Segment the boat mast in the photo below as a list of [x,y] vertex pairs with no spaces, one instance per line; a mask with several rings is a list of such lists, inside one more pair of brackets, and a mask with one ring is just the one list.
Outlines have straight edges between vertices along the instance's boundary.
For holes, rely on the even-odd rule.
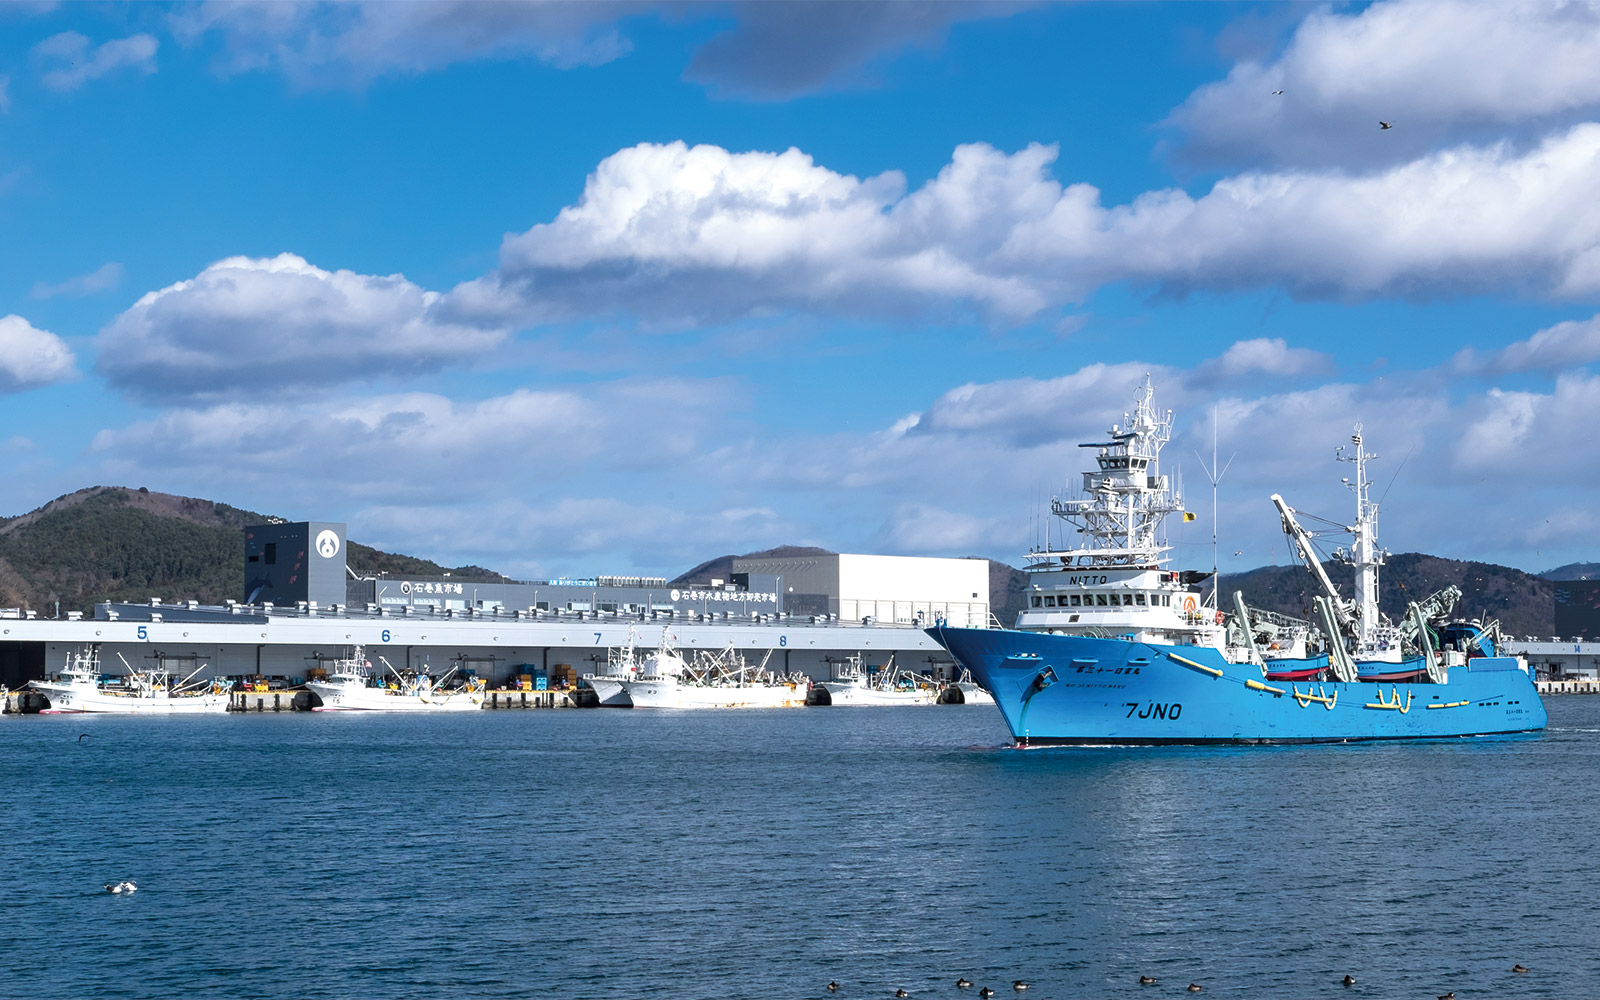
[[1355,464],[1355,483],[1346,478],[1344,482],[1357,496],[1357,518],[1352,529],[1352,545],[1348,555],[1336,552],[1335,558],[1344,558],[1354,569],[1353,609],[1357,622],[1359,644],[1364,647],[1372,645],[1380,621],[1378,606],[1379,571],[1387,553],[1376,545],[1376,525],[1378,506],[1368,498],[1371,483],[1366,470],[1366,463],[1379,457],[1364,450],[1361,423],[1356,423],[1351,440],[1354,448],[1354,455],[1345,455],[1342,445],[1335,456],[1338,460]]
[[1218,419],[1216,406],[1212,414],[1213,432],[1213,453],[1209,468],[1199,453],[1195,453],[1212,486],[1213,542],[1213,559],[1211,605],[1212,609],[1220,609],[1220,594],[1218,488],[1221,480],[1237,453],[1231,456],[1228,464],[1219,468],[1218,459]]
[[1032,569],[1065,566],[1156,568],[1165,561],[1168,547],[1160,529],[1166,515],[1183,510],[1181,497],[1168,477],[1160,474],[1159,457],[1161,448],[1171,439],[1172,411],[1157,411],[1152,404],[1153,390],[1148,374],[1137,394],[1134,412],[1125,416],[1125,425],[1113,425],[1108,440],[1082,444],[1078,447],[1098,449],[1096,471],[1083,473],[1083,498],[1068,500],[1052,497],[1050,514],[1072,523],[1083,540],[1075,546],[1064,543],[1059,551],[1050,544],[1046,522],[1046,547],[1026,554]]

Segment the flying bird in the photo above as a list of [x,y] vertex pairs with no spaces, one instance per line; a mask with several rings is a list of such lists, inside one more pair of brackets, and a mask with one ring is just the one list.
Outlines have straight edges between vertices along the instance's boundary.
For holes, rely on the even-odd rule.
[[1392,128],[1394,123],[1390,122],[1379,121],[1380,130],[1388,130]]
[[1284,90],[1276,90],[1272,92],[1274,96],[1280,96],[1284,94]]

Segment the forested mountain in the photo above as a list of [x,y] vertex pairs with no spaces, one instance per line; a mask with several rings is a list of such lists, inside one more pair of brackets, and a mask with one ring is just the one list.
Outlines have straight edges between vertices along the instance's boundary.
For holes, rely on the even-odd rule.
[[[27,514],[0,520],[0,607],[24,607],[45,615],[75,611],[89,612],[101,601],[191,600],[213,605],[241,597],[243,566],[243,527],[268,520],[266,516],[213,501],[118,487],[93,487],[62,496]],[[438,575],[448,571],[455,577],[492,578],[498,575],[475,566],[446,568],[430,561],[386,553],[350,541],[347,556],[351,568],[360,573]]]

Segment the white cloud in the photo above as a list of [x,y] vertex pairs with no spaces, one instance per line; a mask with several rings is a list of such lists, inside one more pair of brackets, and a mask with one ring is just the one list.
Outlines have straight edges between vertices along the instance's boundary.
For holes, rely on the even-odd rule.
[[44,67],[40,80],[47,88],[63,92],[75,90],[87,82],[125,68],[148,75],[157,72],[155,58],[159,43],[153,36],[143,33],[94,46],[90,39],[76,31],[66,31],[50,37],[39,43],[33,49],[34,58]]
[[1226,382],[1239,379],[1263,376],[1295,376],[1325,374],[1333,370],[1334,363],[1331,355],[1304,348],[1292,348],[1281,338],[1258,338],[1234,343],[1219,357],[1205,362],[1196,370],[1196,377],[1202,381]]
[[359,398],[316,396],[170,410],[148,421],[102,430],[89,451],[100,481],[158,480],[201,496],[248,497],[250,506],[303,516],[343,516],[379,545],[536,575],[539,567],[676,572],[709,556],[787,543],[927,555],[988,555],[1014,562],[1042,537],[1049,497],[1075,495],[1094,453],[1077,445],[1096,441],[1132,407],[1134,389],[1150,372],[1159,408],[1175,410],[1177,424],[1160,470],[1179,479],[1198,524],[1168,523],[1179,567],[1210,564],[1210,492],[1201,466],[1209,463],[1215,421],[1220,462],[1232,462],[1220,488],[1223,555],[1241,549],[1240,569],[1288,558],[1268,494],[1280,491],[1295,507],[1343,522],[1352,503],[1332,453],[1362,421],[1383,506],[1383,543],[1394,549],[1509,562],[1561,562],[1531,526],[1571,505],[1572,490],[1600,488],[1600,438],[1587,431],[1600,419],[1600,377],[1564,375],[1549,388],[1480,390],[1448,381],[1452,365],[1354,381],[1307,381],[1290,348],[1265,350],[1267,372],[1219,383],[1211,369],[1262,349],[1246,341],[1196,365],[1090,364],[1055,378],[970,383],[934,396],[916,413],[881,427],[824,434],[763,430],[744,413],[754,400],[740,383],[712,380],[629,380],[514,392],[474,401],[417,392]]
[[275,67],[304,86],[361,85],[382,77],[423,73],[463,61],[530,57],[562,68],[599,65],[624,56],[632,46],[618,31],[617,22],[641,12],[635,3],[499,2],[495,0],[446,0],[424,3],[221,2],[209,1],[173,14],[171,26],[178,38],[191,43],[211,33],[221,36],[224,52],[219,67],[228,73]]
[[1525,340],[1517,341],[1499,350],[1484,354],[1469,348],[1457,353],[1451,365],[1456,371],[1494,375],[1531,371],[1552,371],[1573,366],[1585,365],[1600,359],[1600,315],[1587,320],[1562,322],[1540,331]]
[[114,289],[120,283],[123,273],[123,265],[117,262],[109,262],[87,274],[73,277],[56,284],[36,282],[29,296],[35,299],[48,299],[58,297],[82,297]]
[[1546,470],[1551,480],[1568,490],[1600,485],[1600,439],[1593,430],[1600,422],[1600,378],[1586,373],[1559,374],[1550,391],[1490,389],[1470,414],[1456,451],[1456,460],[1464,470],[1499,474],[1524,489],[1533,470]]
[[905,503],[893,511],[876,536],[874,547],[895,553],[972,554],[1004,550],[1016,537],[1014,513],[983,516],[951,511],[927,503]]
[[[1440,142],[1467,140],[1486,127],[1519,129],[1567,123],[1600,107],[1600,5],[1592,2],[1526,2],[1476,3],[1466,0],[1395,0],[1342,10],[1319,8],[1306,17],[1276,60],[1239,62],[1226,79],[1197,89],[1168,119],[1184,132],[1184,154],[1208,161],[1237,164],[1240,160],[1312,165],[1393,162],[1419,155]],[[1380,133],[1378,120],[1394,121],[1396,128]]]
[[0,393],[8,393],[65,380],[75,374],[75,359],[73,353],[61,338],[52,333],[36,328],[20,315],[0,316]]
[[[1031,445],[1071,437],[1074,427],[1088,427],[1091,433],[1099,433],[1126,409],[1135,389],[1153,369],[1138,362],[1113,364],[1093,363],[1066,375],[1048,379],[1027,378],[1003,380],[981,384],[969,383],[947,391],[931,403],[907,431],[907,435],[977,435],[1001,440],[1013,445]],[[1159,381],[1168,370],[1164,366],[1154,368]]]
[[385,375],[435,370],[470,359],[504,340],[504,330],[451,322],[438,316],[439,294],[418,287],[400,275],[378,276],[323,270],[287,252],[273,258],[232,257],[210,265],[196,277],[145,295],[100,332],[97,368],[116,386],[152,395],[204,395],[225,393],[247,385],[262,389],[336,383]]
[[[1600,205],[1590,195],[1600,184],[1600,124],[1582,124],[1521,153],[1505,145],[1455,148],[1367,176],[1297,171],[1245,174],[1224,179],[1199,198],[1173,188],[1147,192],[1126,205],[1102,206],[1098,189],[1082,183],[1064,187],[1048,175],[1056,149],[1035,145],[1008,156],[986,145],[961,146],[937,177],[909,194],[897,171],[863,180],[826,169],[801,152],[735,153],[713,146],[643,144],[609,156],[590,177],[581,199],[548,223],[505,238],[499,272],[454,290],[451,306],[462,313],[544,322],[616,309],[656,323],[719,320],[789,309],[891,317],[976,313],[996,323],[1015,323],[1080,301],[1104,284],[1123,282],[1175,292],[1280,287],[1302,298],[1432,297],[1497,291],[1560,299],[1600,295]],[[1315,357],[1278,358],[1307,372]]]
[[523,390],[475,401],[458,401],[429,393],[232,403],[171,409],[150,420],[98,432],[90,449],[116,473],[131,454],[139,457],[127,470],[155,467],[204,477],[223,470],[228,481],[271,485],[303,477],[308,469],[328,470],[333,478],[310,487],[314,494],[328,497],[405,499],[415,502],[464,501],[513,488],[541,491],[566,479],[605,469],[632,476],[652,475],[695,454],[707,432],[740,397],[736,386],[724,380],[628,379],[579,389]]

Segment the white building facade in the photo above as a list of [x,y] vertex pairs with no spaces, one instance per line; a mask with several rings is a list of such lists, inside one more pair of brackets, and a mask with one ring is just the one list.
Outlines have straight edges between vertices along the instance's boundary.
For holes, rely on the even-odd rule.
[[872,621],[905,625],[932,624],[939,619],[960,627],[987,627],[990,618],[988,561],[983,559],[918,557],[858,554],[832,554],[780,557],[734,559],[732,572],[778,576],[785,609],[793,615],[833,615],[844,621]]

